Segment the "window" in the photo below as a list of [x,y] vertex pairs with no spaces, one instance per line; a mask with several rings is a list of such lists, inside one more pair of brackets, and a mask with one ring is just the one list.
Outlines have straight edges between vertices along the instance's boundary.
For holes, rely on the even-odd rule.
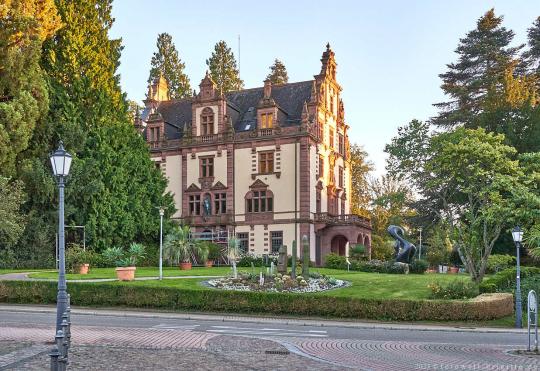
[[200,195],[190,195],[189,198],[189,211],[190,215],[200,215],[201,208],[200,201]]
[[200,160],[200,171],[201,177],[213,177],[214,175],[214,158],[212,157],[201,157]]
[[259,173],[264,174],[272,173],[274,170],[274,152],[259,152]]
[[263,129],[268,129],[273,127],[273,113],[265,113],[261,114],[261,126],[259,126]]
[[237,236],[238,242],[238,247],[240,251],[240,253],[244,254],[248,252],[249,240],[249,235],[246,231],[246,233],[237,233],[236,238]]
[[321,191],[318,189],[316,192],[316,213],[320,213],[321,211]]
[[272,253],[278,253],[280,248],[283,244],[283,232],[281,231],[272,231],[271,234],[271,249]]
[[214,134],[214,114],[212,109],[208,107],[207,107],[205,108],[204,108],[201,114],[201,135],[207,135]]
[[334,113],[334,97],[332,96],[330,96],[330,111],[333,115]]
[[273,210],[273,197],[271,193],[263,190],[259,191],[252,191],[250,197],[248,197],[246,201],[247,205],[247,213],[272,212]]
[[339,166],[338,171],[339,177],[338,181],[339,187],[343,188],[344,184],[344,170],[342,166]]
[[159,141],[160,139],[160,128],[158,127],[153,127],[155,128],[150,128],[150,141]]
[[323,123],[319,122],[318,125],[318,136],[321,141],[324,140],[324,128]]
[[334,147],[334,131],[331,127],[329,130],[329,147],[332,148]]
[[218,193],[214,195],[215,213],[218,214],[225,214],[226,212],[226,193]]
[[319,177],[324,177],[324,157],[320,155],[319,158]]
[[345,215],[345,199],[341,199],[341,214],[344,215]]
[[338,143],[339,149],[339,151],[340,155],[344,156],[344,138],[343,134],[339,134],[338,138],[339,144]]

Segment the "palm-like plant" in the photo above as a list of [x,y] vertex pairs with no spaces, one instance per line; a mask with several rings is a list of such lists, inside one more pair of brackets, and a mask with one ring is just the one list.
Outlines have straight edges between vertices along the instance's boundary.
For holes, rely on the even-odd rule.
[[165,259],[171,263],[178,264],[181,262],[189,263],[193,254],[194,254],[204,261],[208,258],[208,250],[207,246],[192,239],[191,234],[191,229],[188,225],[175,226],[172,231],[165,237],[164,250],[163,250]]
[[535,224],[530,230],[528,234],[525,239],[525,243],[529,248],[529,254],[535,261],[540,261],[540,224]]

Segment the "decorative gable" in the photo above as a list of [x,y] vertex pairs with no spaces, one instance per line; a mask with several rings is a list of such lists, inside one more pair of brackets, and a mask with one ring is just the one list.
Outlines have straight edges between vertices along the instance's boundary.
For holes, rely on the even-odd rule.
[[192,183],[186,190],[185,192],[199,192],[201,191],[201,187],[200,189],[196,184]]

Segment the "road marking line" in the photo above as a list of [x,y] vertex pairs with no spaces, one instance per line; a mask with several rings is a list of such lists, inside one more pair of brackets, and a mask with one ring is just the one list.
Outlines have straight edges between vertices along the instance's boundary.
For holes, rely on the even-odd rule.
[[311,337],[324,338],[328,337],[327,335],[317,334],[302,333],[290,332],[265,332],[250,330],[206,330],[206,332],[216,333],[229,334],[248,334],[252,335],[275,336],[282,336],[305,337]]
[[213,328],[223,329],[238,330],[242,330],[263,331],[282,331],[300,333],[321,333],[326,335],[327,331],[315,330],[310,330],[306,331],[300,330],[293,330],[287,331],[287,329],[262,328],[237,327],[235,326],[210,326]]

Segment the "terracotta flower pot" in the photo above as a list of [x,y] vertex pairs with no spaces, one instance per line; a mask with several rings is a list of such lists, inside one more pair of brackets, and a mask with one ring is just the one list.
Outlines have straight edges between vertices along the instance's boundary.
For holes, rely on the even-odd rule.
[[81,264],[78,268],[78,274],[84,275],[88,274],[89,270],[89,264],[85,263],[86,264]]
[[192,268],[192,263],[190,262],[181,262],[179,267],[180,267],[181,270],[191,270]]
[[208,268],[211,268],[213,265],[213,261],[211,260],[209,260],[205,262],[205,266]]
[[449,267],[448,274],[457,274],[459,272],[459,268],[457,267]]
[[136,267],[117,267],[116,270],[117,278],[121,281],[130,281],[134,280]]

